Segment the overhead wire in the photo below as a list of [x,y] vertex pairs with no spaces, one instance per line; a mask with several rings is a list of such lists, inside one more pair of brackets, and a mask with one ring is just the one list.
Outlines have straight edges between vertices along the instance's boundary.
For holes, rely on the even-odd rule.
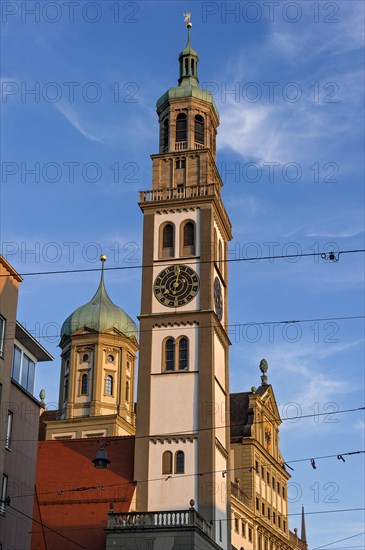
[[[365,531],[354,535],[333,541],[324,545],[318,546],[314,548],[309,549],[312,550],[319,550],[323,548],[325,548],[334,544],[337,544],[338,542],[342,542],[365,534]],[[340,547],[335,547],[337,548],[333,550],[339,550]]]
[[[92,486],[76,487],[68,489],[64,489],[60,488],[56,490],[47,492],[38,492],[38,497],[43,497],[49,495],[58,495],[60,496],[65,493],[79,492],[93,490],[97,490],[104,491],[106,488],[119,487],[135,486],[139,484],[160,481],[168,481],[169,479],[173,479],[173,474],[166,474],[161,477],[155,478],[150,478],[143,480],[138,480],[128,481],[121,483],[104,484],[96,486]],[[177,474],[177,479],[192,477],[203,477],[204,475],[215,474],[222,474],[223,480],[228,472],[237,472],[238,470],[254,472],[259,475],[253,466],[249,467],[245,467],[223,469],[196,473],[186,474]],[[353,451],[338,453],[331,455],[313,457],[317,460],[320,460],[332,458],[338,458],[338,456],[347,456],[364,454],[365,450],[358,451]],[[310,458],[303,458],[285,462],[280,466],[284,467],[284,464],[288,464],[297,462],[310,461]],[[11,499],[28,497],[36,495],[34,493],[23,495],[14,495],[10,496]],[[266,463],[261,463],[261,466],[273,466],[268,462]],[[295,516],[300,514],[291,514]]]
[[[52,532],[66,540],[85,550],[87,550],[86,547],[73,540],[67,536],[59,532],[40,521],[20,510],[16,508],[15,508],[10,504],[6,505],[12,510],[20,514],[40,525],[44,528],[47,529]],[[15,513],[13,516],[16,517]],[[84,529],[86,529],[85,526]]]
[[[261,321],[257,322],[255,321],[240,323],[242,322],[231,323],[226,325],[222,324],[228,335],[230,334],[229,328],[236,328],[275,325],[287,325],[314,322],[339,321],[354,320],[365,319],[365,315],[356,315],[354,316],[346,316],[330,317],[306,319],[299,319],[272,321]],[[198,325],[195,320],[186,325],[184,325],[184,330],[209,330],[219,327],[219,324]],[[164,331],[167,327],[171,332],[176,330],[181,331],[181,326],[175,327],[170,327],[168,323],[158,323],[164,326],[154,326],[153,331]],[[30,334],[37,339],[47,339],[52,342],[56,338],[60,338],[61,334],[56,334],[36,335]],[[152,329],[138,329],[138,333],[146,332],[150,333]],[[18,340],[26,340],[28,336],[22,336],[15,338]],[[14,334],[13,336],[5,337],[4,340],[14,340]]]
[[[195,431],[191,430],[176,432],[171,432],[164,434],[155,434],[122,436],[125,439],[129,438],[134,440],[139,439],[157,439],[180,436],[183,435],[189,435],[193,436],[203,431],[209,431],[243,426],[242,422],[238,423],[230,424],[223,424],[211,427],[201,428]],[[316,417],[323,416],[330,416],[336,414],[343,414],[365,410],[365,406],[363,406],[354,408],[327,412],[304,415],[300,415],[289,417],[273,417],[272,419],[268,419],[255,421],[252,425],[256,425],[260,424],[269,423],[275,420],[283,422],[284,421],[290,421]],[[12,438],[12,441],[33,442],[39,440],[35,439],[18,439]],[[80,442],[90,442],[90,438],[77,439]],[[0,441],[5,441],[7,438],[0,438]],[[213,416],[214,411],[210,411],[209,414]],[[95,415],[87,418],[92,418],[99,415]],[[78,421],[77,417],[74,421]],[[247,393],[246,391],[241,393]],[[102,436],[100,439],[103,440]]]
[[[322,257],[322,259],[326,259],[329,253],[325,252],[315,252],[313,253],[287,254],[279,255],[273,255],[257,257],[250,257],[228,258],[217,261],[215,260],[201,260],[198,258],[192,261],[179,262],[185,265],[194,265],[226,263],[236,262],[237,263],[251,261],[271,260],[280,259],[310,257]],[[18,273],[21,277],[30,276],[53,275],[57,274],[80,273],[92,272],[141,269],[152,268],[157,266],[162,267],[171,265],[171,260],[168,262],[164,262],[159,260],[152,264],[142,264],[127,266],[120,266],[96,268],[78,269],[30,272]],[[334,252],[338,257],[341,254],[347,254],[364,253],[365,249],[356,249],[352,250],[342,250]],[[12,274],[1,274],[0,277],[12,277]]]

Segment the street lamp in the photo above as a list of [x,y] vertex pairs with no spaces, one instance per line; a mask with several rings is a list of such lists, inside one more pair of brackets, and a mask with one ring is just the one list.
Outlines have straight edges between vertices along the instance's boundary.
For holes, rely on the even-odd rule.
[[97,453],[96,458],[92,460],[93,463],[95,468],[103,469],[107,468],[111,461],[108,459],[106,451],[104,449],[104,443],[101,443],[100,449]]

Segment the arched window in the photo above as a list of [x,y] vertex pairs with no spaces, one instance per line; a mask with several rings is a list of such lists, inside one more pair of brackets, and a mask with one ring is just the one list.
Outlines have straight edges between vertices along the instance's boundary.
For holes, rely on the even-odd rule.
[[88,376],[87,374],[83,374],[82,376],[81,383],[81,395],[87,395],[88,393]]
[[128,402],[129,402],[130,396],[129,398],[130,388],[130,384],[128,380],[127,380],[126,384],[125,395],[125,401]]
[[188,58],[185,58],[185,75],[188,75],[189,73],[189,62]]
[[173,457],[172,452],[168,451],[165,451],[162,456],[162,474],[172,474],[173,461]]
[[195,73],[195,62],[193,58],[191,61],[191,73],[194,77]]
[[182,337],[179,341],[179,370],[187,370],[188,368],[188,340],[186,337]]
[[170,338],[166,340],[165,347],[165,370],[168,371],[173,371],[175,368],[175,343],[174,339]]
[[107,375],[105,381],[105,395],[112,396],[113,394],[113,376],[111,375]]
[[168,117],[166,117],[163,122],[162,133],[162,146],[163,152],[164,152],[168,150],[169,142],[169,121]]
[[187,142],[187,116],[185,113],[181,113],[177,115],[176,124],[176,141],[179,142],[183,141]]
[[175,456],[175,473],[178,474],[184,474],[185,466],[184,452],[182,451],[178,451]]
[[163,227],[162,234],[162,257],[173,257],[174,255],[174,228],[172,224],[167,224]]
[[67,377],[65,378],[64,387],[64,401],[65,403],[68,399],[69,380],[69,378]]
[[183,246],[182,255],[191,255],[195,254],[195,225],[194,223],[189,221],[190,222],[185,223],[184,227],[183,228]]
[[204,118],[200,115],[196,115],[195,117],[194,138],[195,142],[199,143],[204,144],[204,132],[205,134],[204,127]]

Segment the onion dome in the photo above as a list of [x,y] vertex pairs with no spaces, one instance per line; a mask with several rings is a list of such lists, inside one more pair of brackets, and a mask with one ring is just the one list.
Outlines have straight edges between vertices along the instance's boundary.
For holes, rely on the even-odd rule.
[[105,288],[104,279],[104,264],[106,257],[101,255],[102,267],[101,277],[98,289],[92,299],[87,303],[77,308],[64,322],[61,329],[61,339],[65,336],[69,336],[76,331],[84,327],[92,330],[98,332],[111,328],[115,328],[130,338],[138,339],[138,330],[136,324],[128,314],[121,308],[115,305],[111,300]]

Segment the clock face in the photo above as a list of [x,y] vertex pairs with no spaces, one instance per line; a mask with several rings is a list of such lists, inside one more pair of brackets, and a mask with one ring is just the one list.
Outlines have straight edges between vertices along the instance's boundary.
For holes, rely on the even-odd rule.
[[217,316],[220,322],[222,320],[223,312],[223,306],[222,291],[221,284],[218,277],[215,277],[214,284],[214,299],[215,311]]
[[186,265],[174,265],[166,268],[159,273],[155,280],[154,287],[154,293],[157,300],[166,307],[180,307],[190,302],[197,294],[199,290],[199,278],[196,272],[190,267]]

